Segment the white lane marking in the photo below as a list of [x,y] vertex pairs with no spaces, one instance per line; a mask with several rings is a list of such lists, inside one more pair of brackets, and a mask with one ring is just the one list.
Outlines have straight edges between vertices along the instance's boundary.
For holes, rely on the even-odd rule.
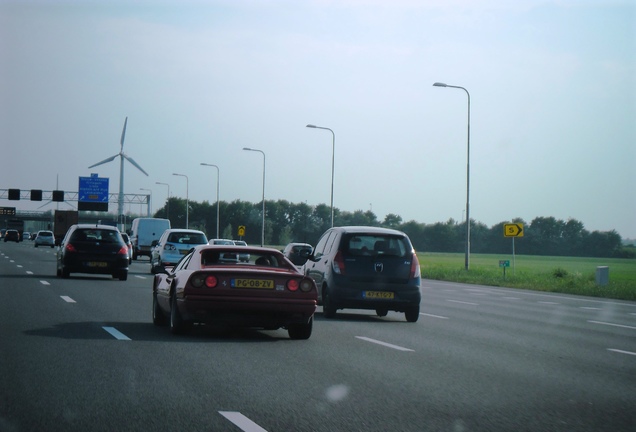
[[462,301],[454,300],[447,299],[448,302],[459,303],[461,304],[474,305],[476,306],[480,304],[470,302],[466,302]]
[[444,319],[448,319],[448,317],[435,315],[431,314],[421,313],[419,314],[422,315],[435,318]]
[[503,299],[510,300],[520,300],[520,298],[516,297],[502,297]]
[[33,272],[31,271],[26,271],[27,274],[32,275],[33,275]]
[[71,298],[67,296],[60,296],[62,299],[68,303],[76,303],[76,301]]
[[8,262],[12,263],[15,263],[15,260],[11,260]]
[[624,351],[625,350],[613,349],[609,348],[606,350],[610,351],[625,354],[636,356],[636,352]]
[[539,304],[554,305],[559,305],[560,303],[555,302],[543,301],[538,301]]
[[142,279],[146,279],[146,278],[145,276],[135,275],[136,278]]
[[218,412],[235,425],[245,432],[267,432],[267,431],[239,412],[220,411]]
[[356,336],[356,338],[384,346],[394,349],[402,351],[414,351],[414,350],[387,343],[366,337],[360,336]]
[[49,286],[50,284],[49,282],[44,280],[40,280],[40,283],[44,285]]
[[595,307],[580,307],[580,309],[589,310],[601,310],[601,308]]
[[631,329],[636,330],[636,327],[612,323],[589,320],[588,321],[589,323],[593,323],[603,325],[618,327],[623,328]]
[[108,327],[104,326],[103,329],[109,333],[114,337],[119,340],[132,340],[126,336],[113,327]]
[[18,268],[23,268],[23,266],[21,265],[17,265]]

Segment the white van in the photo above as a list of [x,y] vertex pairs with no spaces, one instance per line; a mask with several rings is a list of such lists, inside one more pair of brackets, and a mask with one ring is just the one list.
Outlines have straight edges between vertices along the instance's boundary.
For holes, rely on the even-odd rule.
[[133,259],[135,260],[140,256],[146,256],[151,257],[152,241],[159,240],[164,231],[171,228],[170,221],[167,219],[151,218],[137,218],[132,221],[131,234],[131,240],[133,247]]

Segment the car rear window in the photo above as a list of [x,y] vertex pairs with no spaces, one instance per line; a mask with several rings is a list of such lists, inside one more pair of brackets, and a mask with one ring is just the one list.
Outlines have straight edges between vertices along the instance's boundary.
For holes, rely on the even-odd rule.
[[95,228],[96,229],[79,229],[74,232],[70,240],[78,242],[85,241],[99,241],[105,243],[117,243],[121,242],[121,237],[117,231],[111,230],[107,230]]
[[171,243],[190,244],[206,244],[207,240],[203,234],[193,233],[180,233],[171,233],[168,237],[167,241]]
[[43,231],[38,234],[38,236],[46,237],[50,237],[54,234],[52,232],[48,231]]
[[345,255],[366,256],[388,256],[403,257],[407,255],[410,251],[408,240],[402,236],[390,236],[361,234],[346,235],[343,240],[342,251]]

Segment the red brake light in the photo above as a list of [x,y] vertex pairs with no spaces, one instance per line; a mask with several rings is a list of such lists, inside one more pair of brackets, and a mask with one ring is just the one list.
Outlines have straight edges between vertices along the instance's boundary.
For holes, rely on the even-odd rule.
[[291,291],[297,291],[299,287],[299,284],[297,280],[295,279],[289,279],[287,283],[287,288]]
[[334,259],[332,266],[335,273],[344,275],[345,273],[345,265],[342,253],[341,251],[338,251]]
[[118,254],[128,255],[128,247],[124,245],[125,246],[122,246],[118,252]]
[[65,249],[69,252],[76,252],[76,248],[71,244],[70,243],[66,245]]
[[209,288],[213,288],[217,286],[218,282],[218,280],[216,276],[210,275],[205,278],[205,285]]
[[420,266],[419,261],[415,252],[413,251],[411,266],[411,277],[414,278],[421,278],[421,270]]

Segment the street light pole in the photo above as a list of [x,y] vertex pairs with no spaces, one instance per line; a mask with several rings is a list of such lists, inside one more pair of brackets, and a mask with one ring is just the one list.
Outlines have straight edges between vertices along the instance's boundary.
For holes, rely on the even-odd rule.
[[170,187],[168,183],[156,182],[155,182],[156,184],[163,185],[167,186],[168,190],[168,193],[166,203],[166,219],[169,219],[169,207],[170,191]]
[[213,164],[203,163],[199,165],[212,167],[216,168],[217,172],[216,196],[217,208],[216,234],[216,239],[220,238],[219,231],[220,220],[219,215],[220,215],[219,210],[219,196],[220,174],[220,170],[218,166]]
[[185,177],[186,179],[186,229],[190,228],[189,227],[189,181],[188,176],[183,174],[173,173],[174,176],[178,176]]
[[151,217],[152,210],[151,206],[152,200],[152,190],[150,189],[144,188],[140,188],[140,190],[150,191],[148,202],[147,205],[147,216],[150,217]]
[[261,150],[244,147],[243,150],[248,151],[260,152],[263,156],[263,170],[262,193],[262,231],[261,246],[264,246],[265,230],[265,166],[266,168],[265,162],[266,158],[265,153]]
[[309,124],[305,127],[318,129],[329,130],[332,134],[332,162],[331,185],[331,227],[335,226],[334,225],[334,174],[335,152],[335,134],[333,130],[329,128],[317,126],[312,124]]
[[432,86],[440,87],[457,88],[465,91],[467,95],[468,106],[467,117],[467,173],[466,212],[466,234],[465,257],[465,269],[469,270],[470,252],[470,219],[469,206],[470,198],[469,200],[470,188],[470,94],[466,88],[459,86],[448,85],[444,83],[436,82]]

